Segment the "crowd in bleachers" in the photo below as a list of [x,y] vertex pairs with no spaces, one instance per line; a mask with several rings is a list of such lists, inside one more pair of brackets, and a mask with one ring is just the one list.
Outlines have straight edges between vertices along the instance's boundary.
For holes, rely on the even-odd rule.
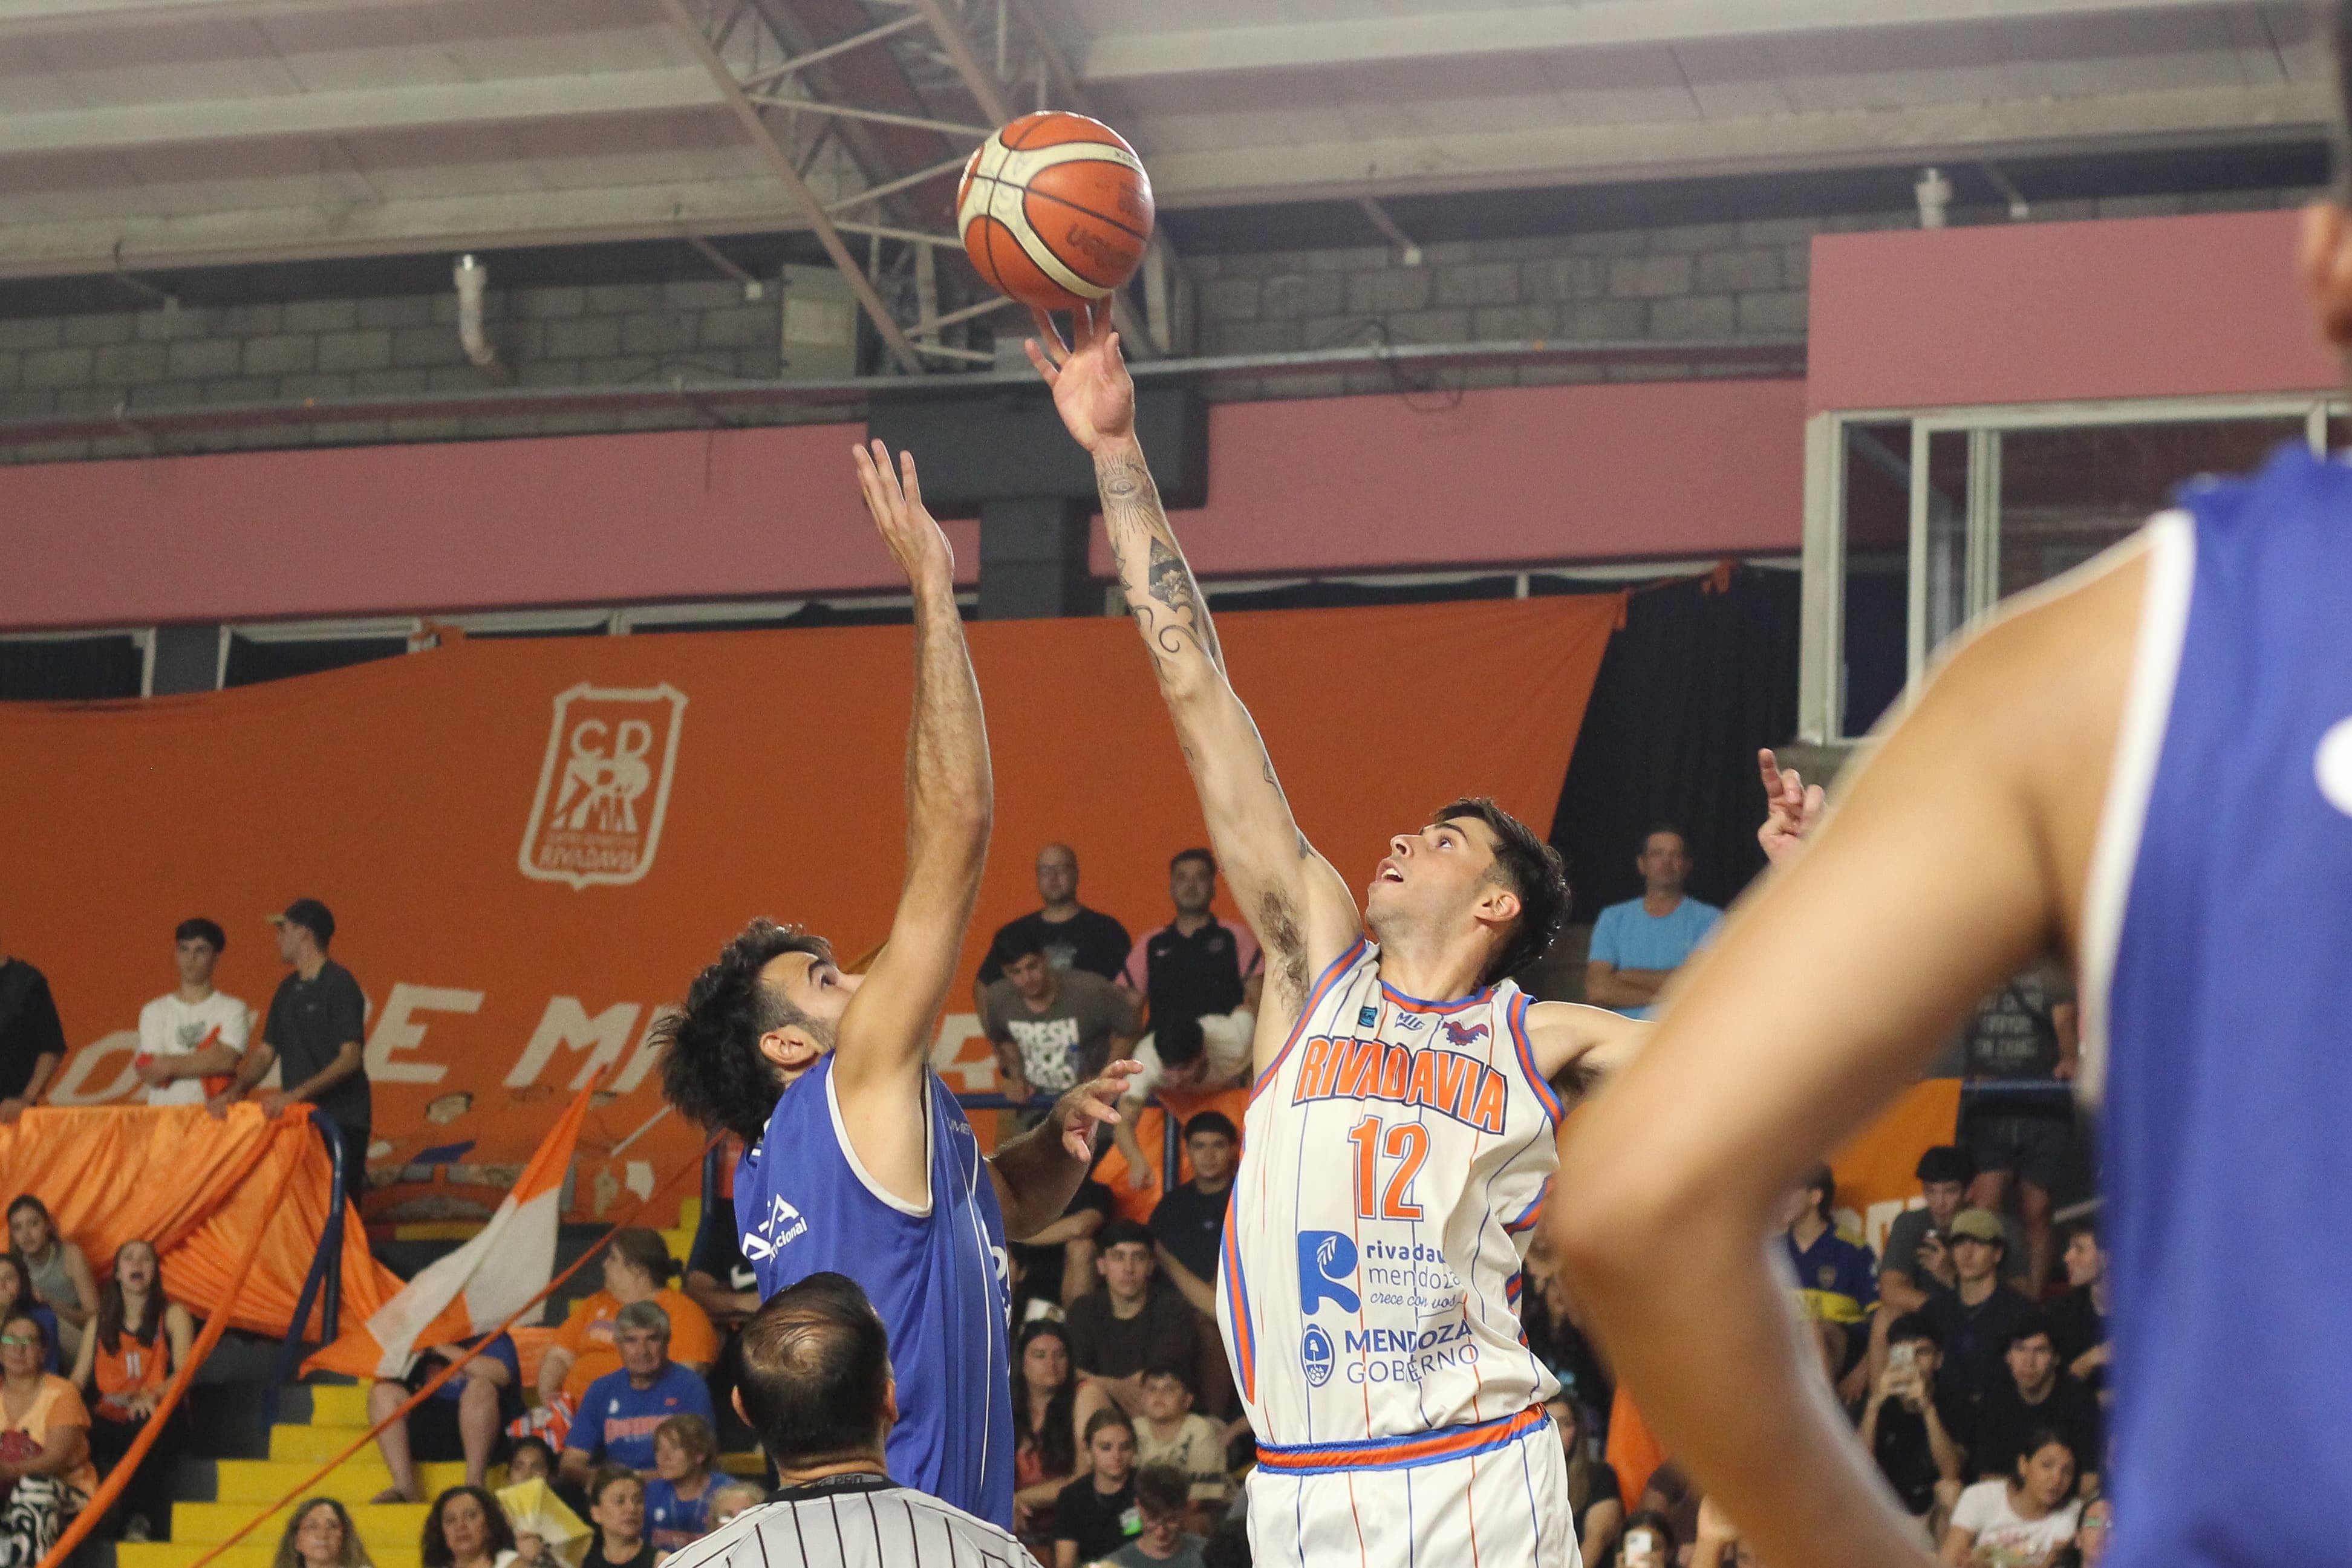
[[[1184,851],[1170,865],[1172,917],[1134,940],[1120,920],[1079,903],[1076,854],[1049,844],[1035,862],[1040,906],[993,934],[973,998],[1016,1126],[1120,1056],[1142,1061],[1114,1136],[1063,1218],[1012,1254],[1017,1336],[1009,1393],[1018,1437],[1016,1531],[1045,1564],[1245,1563],[1239,1499],[1253,1449],[1214,1322],[1218,1238],[1239,1155],[1261,964],[1251,933],[1215,917],[1216,865],[1206,850]],[[2082,1187],[2076,1125],[2060,1085],[2074,1072],[2073,1004],[2061,977],[2036,971],[1988,998],[1948,1066],[2000,1090],[1979,1094],[1948,1143],[1919,1159],[1919,1202],[1897,1217],[1875,1250],[1844,1229],[1827,1170],[1790,1200],[1786,1253],[1822,1371],[1926,1540],[1954,1564],[2097,1563],[2109,1517],[2097,1490],[2106,1351],[2105,1259],[2089,1224],[2056,1225],[2059,1196]],[[444,1364],[478,1348],[461,1374],[377,1438],[392,1484],[373,1500],[422,1502],[418,1463],[462,1459],[466,1483],[432,1500],[421,1549],[425,1568],[652,1567],[760,1497],[719,1463],[755,1446],[734,1407],[743,1325],[761,1305],[725,1202],[709,1206],[682,1279],[657,1232],[617,1231],[604,1254],[602,1289],[574,1305],[530,1375],[511,1339],[430,1347],[407,1375],[370,1390],[370,1416],[383,1421]],[[0,1256],[1,1568],[28,1568],[123,1455],[194,1337],[187,1311],[169,1301],[153,1247],[126,1242],[100,1290],[87,1259],[29,1194],[9,1208],[10,1249]],[[1710,1568],[1743,1560],[1733,1530],[1669,1461],[1630,1490],[1602,1454],[1614,1403],[1607,1368],[1574,1324],[1568,1287],[1539,1246],[1528,1260],[1527,1334],[1564,1385],[1553,1406],[1585,1561],[1626,1568]],[[301,899],[278,923],[289,973],[262,1033],[334,1134],[364,1148],[369,1118],[348,974],[326,957],[332,915]],[[198,919],[174,934],[181,986],[143,1011],[138,1071],[151,1103],[227,1103],[257,1084],[245,1006],[209,987],[225,936]],[[1593,1001],[1641,1013],[1710,932],[1719,913],[1683,894],[1691,862],[1680,833],[1660,827],[1641,846],[1643,896],[1600,912],[1584,981]],[[54,1007],[30,965],[0,961],[0,1123],[38,1100],[62,1050]],[[319,1497],[296,1509],[278,1549],[278,1568],[355,1568],[368,1557],[341,1503]],[[126,1539],[165,1528],[171,1432],[117,1507]]]

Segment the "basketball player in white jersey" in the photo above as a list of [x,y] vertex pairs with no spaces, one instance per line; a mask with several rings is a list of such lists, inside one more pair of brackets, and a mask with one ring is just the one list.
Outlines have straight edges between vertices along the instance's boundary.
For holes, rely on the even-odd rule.
[[1259,1448],[1249,1495],[1253,1550],[1258,1563],[1560,1565],[1578,1563],[1561,1449],[1542,1412],[1557,1384],[1526,1345],[1517,1315],[1522,1255],[1556,1164],[1557,1077],[1584,1082],[1630,1051],[1646,1027],[1601,1009],[1532,1001],[1506,977],[1540,955],[1567,913],[1568,894],[1557,853],[1490,800],[1462,800],[1389,843],[1360,909],[1346,882],[1299,831],[1253,721],[1229,684],[1207,607],[1174,539],[1133,431],[1133,389],[1105,312],[1077,318],[1074,350],[1040,317],[1053,351],[1028,345],[1068,430],[1093,456],[1113,554],[1194,778],[1217,855],[1267,957],[1243,1162],[1228,1208],[1218,1288],[1220,1322]]

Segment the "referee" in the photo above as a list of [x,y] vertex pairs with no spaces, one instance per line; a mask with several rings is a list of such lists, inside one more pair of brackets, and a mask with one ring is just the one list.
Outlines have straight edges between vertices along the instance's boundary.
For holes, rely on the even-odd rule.
[[667,1568],[1038,1568],[1030,1552],[1009,1532],[942,1501],[890,1481],[883,1455],[898,1411],[885,1326],[857,1282],[838,1272],[817,1272],[774,1294],[747,1323],[740,1337],[741,1373],[734,1400],[776,1467],[782,1484],[764,1502],[672,1555]]

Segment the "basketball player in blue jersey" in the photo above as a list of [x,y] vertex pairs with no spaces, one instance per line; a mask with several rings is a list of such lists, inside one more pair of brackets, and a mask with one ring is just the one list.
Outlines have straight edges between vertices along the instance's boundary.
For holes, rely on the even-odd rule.
[[1492,800],[1464,799],[1391,841],[1359,907],[1347,883],[1299,831],[1253,721],[1230,685],[1209,612],[1169,526],[1133,431],[1133,390],[1105,309],[1079,316],[1071,347],[1040,317],[1050,348],[1028,347],[1072,435],[1092,454],[1113,555],[1192,771],[1218,858],[1267,958],[1243,1160],[1228,1205],[1218,1284],[1220,1323],[1258,1446],[1248,1503],[1254,1556],[1259,1564],[1450,1563],[1571,1568],[1578,1557],[1561,1448],[1542,1410],[1558,1385],[1524,1341],[1517,1313],[1524,1252],[1556,1165],[1557,1077],[1582,1083],[1631,1051],[1648,1027],[1603,1009],[1532,1001],[1507,977],[1541,955],[1565,915],[1569,898],[1557,853]]
[[861,1284],[888,1328],[901,1415],[887,1447],[892,1478],[1004,1527],[1012,1523],[1014,1454],[1009,1400],[1007,1237],[1028,1237],[1060,1218],[1088,1167],[1096,1123],[1114,1123],[1131,1061],[1066,1095],[1045,1124],[985,1159],[952,1093],[929,1066],[929,1052],[979,887],[992,812],[992,780],[980,699],[954,597],[953,561],[946,538],[923,507],[911,455],[896,475],[879,441],[855,454],[864,500],[914,591],[916,676],[906,776],[908,823],[906,878],[888,938],[863,977],[843,973],[824,938],[761,919],[731,941],[657,1030],[667,1101],[700,1124],[734,1131],[747,1145],[734,1184],[741,1243],[763,1299],[816,1271],[838,1271]]
[[[1882,740],[1815,831],[1799,789],[1778,789],[1769,839],[1801,833],[1803,856],[1770,873],[1673,998],[1653,1044],[1567,1140],[1562,1173],[1580,1196],[1548,1221],[1605,1343],[1658,1433],[1769,1562],[1839,1568],[1930,1562],[1804,1357],[1757,1238],[1799,1174],[1915,1077],[1983,993],[2053,948],[2075,964],[2084,1022],[2080,1090],[2103,1113],[2104,1231],[2112,1268],[2114,1405],[2105,1475],[2117,1518],[2105,1568],[2253,1568],[2352,1559],[2352,1264],[2330,1237],[2352,1168],[2352,470],[2294,446],[2247,480],[2192,485],[2135,539],[2017,606],[1958,652]],[[2319,329],[2340,349],[2352,344],[2352,216],[2332,201],[2307,213],[2300,269]]]

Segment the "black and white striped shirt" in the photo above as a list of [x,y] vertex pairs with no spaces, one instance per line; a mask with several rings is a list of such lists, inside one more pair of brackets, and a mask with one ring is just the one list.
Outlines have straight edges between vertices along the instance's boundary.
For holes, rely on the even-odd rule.
[[1009,1532],[924,1493],[897,1485],[883,1475],[860,1473],[831,1477],[777,1491],[723,1527],[678,1551],[665,1563],[665,1568],[1038,1568],[1033,1555]]

